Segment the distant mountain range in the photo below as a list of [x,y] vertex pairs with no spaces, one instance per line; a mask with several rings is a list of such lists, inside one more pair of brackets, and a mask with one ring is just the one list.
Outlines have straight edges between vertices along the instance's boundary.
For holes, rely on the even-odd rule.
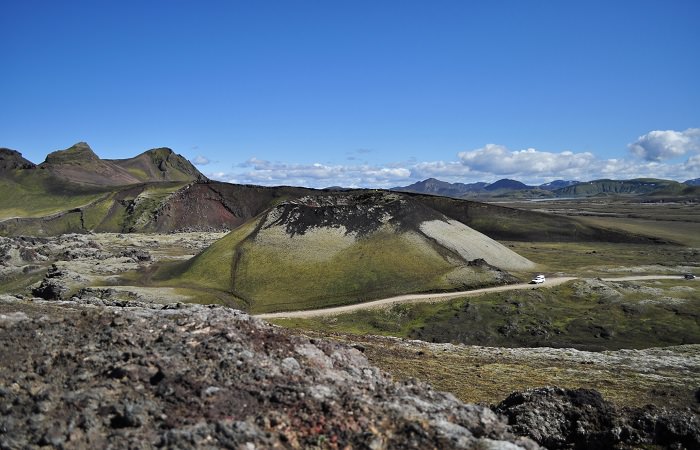
[[108,160],[99,158],[85,142],[80,142],[67,149],[49,153],[44,162],[38,165],[27,160],[17,151],[0,147],[0,172],[19,171],[14,175],[44,177],[48,175],[60,180],[87,186],[120,186],[152,182],[169,182],[202,180],[207,179],[187,159],[167,148],[160,148],[149,150],[133,158]]
[[466,184],[445,182],[434,178],[430,178],[404,187],[395,187],[390,190],[436,195],[465,199],[527,199],[604,196],[616,195],[635,196],[700,196],[700,179],[689,180],[683,183],[669,180],[644,178],[627,180],[617,180],[603,179],[584,182],[571,180],[557,180],[539,185],[527,185],[517,180],[509,179],[502,179],[493,183],[479,182]]

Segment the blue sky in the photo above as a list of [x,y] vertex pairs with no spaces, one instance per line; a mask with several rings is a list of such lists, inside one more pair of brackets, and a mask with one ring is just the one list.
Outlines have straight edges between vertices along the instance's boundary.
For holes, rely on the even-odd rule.
[[330,185],[387,187],[406,184],[432,176],[449,181],[494,181],[505,176],[533,183],[556,179],[627,178],[646,175],[683,180],[700,176],[700,1],[351,1],[23,1],[2,4],[0,52],[0,146],[17,149],[33,162],[41,162],[47,153],[86,140],[102,158],[126,158],[153,147],[167,146],[195,161],[202,172],[220,180],[272,185],[287,184],[321,187]]

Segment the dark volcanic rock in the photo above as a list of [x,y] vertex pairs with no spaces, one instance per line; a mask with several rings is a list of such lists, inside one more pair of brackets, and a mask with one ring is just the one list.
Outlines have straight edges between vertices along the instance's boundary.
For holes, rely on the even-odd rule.
[[518,434],[528,436],[547,448],[554,449],[621,449],[646,445],[655,445],[667,448],[679,448],[696,449],[700,448],[700,420],[697,415],[690,411],[669,411],[651,406],[639,409],[629,408],[619,409],[609,402],[605,401],[597,391],[585,389],[570,390],[552,387],[529,390],[521,393],[514,393],[498,405],[497,411],[507,416],[514,432]]
[[0,305],[0,448],[35,448],[42,446],[81,448],[329,448],[500,448],[505,449],[538,448],[531,440],[511,436],[503,420],[488,408],[463,404],[450,395],[434,391],[418,381],[396,383],[369,363],[361,352],[345,345],[299,337],[234,310],[220,307],[143,305],[126,308],[104,306],[110,301],[95,299],[59,303],[18,301],[4,297]]
[[386,222],[394,225],[399,229],[414,229],[427,220],[445,220],[443,215],[398,193],[374,191],[310,196],[282,203],[273,209],[268,215],[264,228],[280,225],[284,226],[288,235],[305,234],[310,228],[333,228],[344,227],[347,233],[356,233],[362,236],[376,231]]
[[32,289],[32,294],[37,297],[47,300],[61,300],[67,292],[68,288],[56,279],[45,278],[38,287]]
[[151,257],[150,253],[144,250],[135,248],[130,248],[121,252],[120,256],[125,257],[131,258],[135,262],[151,261]]
[[64,295],[69,289],[64,284],[61,279],[62,279],[64,274],[54,263],[48,271],[45,277],[42,281],[40,285],[32,290],[32,294],[40,298],[47,300],[59,300],[63,299]]
[[0,171],[4,170],[25,169],[31,169],[36,167],[35,164],[24,158],[20,152],[6,148],[0,148]]

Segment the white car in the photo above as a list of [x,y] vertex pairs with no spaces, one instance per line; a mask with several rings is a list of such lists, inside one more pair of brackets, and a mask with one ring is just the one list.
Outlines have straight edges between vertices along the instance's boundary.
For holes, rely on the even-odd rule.
[[540,284],[545,282],[545,276],[540,274],[541,275],[538,275],[534,278],[531,280],[531,284]]

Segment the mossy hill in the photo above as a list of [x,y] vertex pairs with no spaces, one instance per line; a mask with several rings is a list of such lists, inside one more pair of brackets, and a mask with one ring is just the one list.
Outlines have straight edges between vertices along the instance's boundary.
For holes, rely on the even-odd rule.
[[243,225],[193,259],[180,267],[160,275],[160,281],[169,285],[196,286],[228,293],[236,299],[238,305],[254,312],[305,309],[354,303],[394,295],[416,292],[455,290],[506,283],[515,280],[503,270],[530,270],[534,264],[487,237],[406,196],[384,192],[363,192],[306,196],[295,200],[283,202]]

